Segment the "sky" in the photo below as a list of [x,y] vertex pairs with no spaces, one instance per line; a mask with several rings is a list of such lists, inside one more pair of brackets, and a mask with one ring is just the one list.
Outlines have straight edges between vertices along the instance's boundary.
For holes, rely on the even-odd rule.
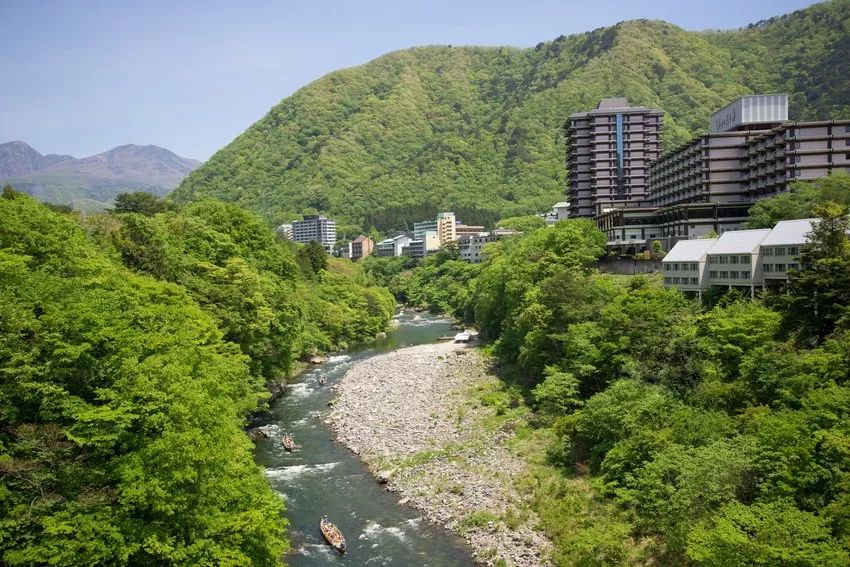
[[389,51],[426,44],[533,46],[540,42],[637,18],[661,19],[691,30],[736,28],[811,5],[813,0],[510,0],[432,0],[425,2],[374,0],[323,1],[251,0],[243,2],[212,0],[202,2],[101,0],[0,0],[0,141],[23,140],[43,154],[56,153],[85,157],[125,143],[161,145],[185,157],[205,160],[265,114],[275,104],[308,83],[336,69],[362,64]]

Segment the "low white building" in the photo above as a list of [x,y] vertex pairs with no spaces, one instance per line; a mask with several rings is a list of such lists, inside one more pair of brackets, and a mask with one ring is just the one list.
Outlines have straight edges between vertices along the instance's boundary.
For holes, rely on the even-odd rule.
[[799,255],[802,247],[807,241],[807,235],[813,230],[813,224],[817,219],[806,219],[783,221],[779,222],[761,244],[761,257],[763,276],[766,285],[784,283],[788,278],[788,269],[799,269]]
[[484,260],[483,247],[487,244],[499,240],[497,236],[484,232],[476,235],[465,236],[460,239],[458,245],[459,259],[476,264]]
[[470,235],[462,237],[458,242],[459,259],[467,261],[471,263],[481,263],[486,257],[484,251],[484,247],[488,244],[505,237],[521,234],[521,233],[512,229],[495,229],[490,232],[482,232],[476,235]]
[[436,252],[440,247],[440,239],[439,235],[436,231],[426,230],[421,238],[410,240],[408,244],[402,248],[402,254],[410,256],[415,259],[421,259],[428,255]]
[[569,211],[570,203],[566,201],[562,201],[555,204],[550,212],[543,215],[543,217],[547,225],[551,225],[556,223],[561,220],[566,220],[569,216]]
[[672,248],[662,261],[665,287],[675,287],[683,291],[694,292],[701,296],[702,291],[709,287],[709,283],[707,266],[709,250],[717,243],[718,239],[681,240]]
[[403,248],[409,245],[412,239],[408,236],[403,234],[390,238],[386,239],[376,244],[375,249],[375,254],[380,257],[397,257],[402,255]]
[[281,236],[290,240],[294,239],[293,238],[293,225],[290,223],[286,223],[278,226],[276,232]]
[[757,229],[753,230],[727,231],[719,237],[708,253],[709,284],[713,286],[743,287],[748,288],[752,297],[756,286],[762,287],[763,283],[760,259],[760,249],[762,241],[770,234],[771,229]]

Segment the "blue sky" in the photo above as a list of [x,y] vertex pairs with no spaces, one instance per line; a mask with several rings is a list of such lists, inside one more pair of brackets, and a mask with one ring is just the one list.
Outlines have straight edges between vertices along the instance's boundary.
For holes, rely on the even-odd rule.
[[602,0],[586,1],[514,0],[413,2],[376,0],[322,1],[274,1],[142,2],[85,0],[58,2],[35,0],[0,0],[0,141],[24,140],[42,153],[67,153],[81,158],[124,143],[157,144],[190,158],[205,159],[265,114],[269,108],[305,84],[333,70],[362,63],[389,51],[424,44],[535,46],[539,42],[636,18],[662,19],[692,30],[734,28],[811,5],[812,0]]

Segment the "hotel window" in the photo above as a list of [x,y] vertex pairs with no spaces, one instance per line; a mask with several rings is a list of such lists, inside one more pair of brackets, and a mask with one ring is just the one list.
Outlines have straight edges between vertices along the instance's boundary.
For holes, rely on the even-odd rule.
[[768,247],[763,249],[763,255],[766,256],[773,256],[773,249]]
[[731,271],[730,274],[730,279],[738,279],[738,272],[736,271]]
[[698,279],[696,278],[691,278],[690,282],[692,286],[693,285],[697,285],[698,283]]
[[746,265],[751,263],[751,256],[749,255],[742,255],[740,258],[740,263]]
[[730,264],[738,264],[739,262],[739,257],[737,256],[732,256],[728,259],[730,260]]
[[717,278],[718,276],[718,272],[716,271],[710,271],[709,273],[709,277],[712,278]]
[[764,271],[767,272],[773,272],[773,264],[764,264]]
[[775,250],[775,255],[778,256],[782,256],[786,255],[786,249],[783,247],[777,247]]
[[786,265],[784,264],[775,264],[775,271],[778,272],[784,272],[786,268]]
[[664,270],[669,272],[671,269],[671,268],[670,264],[664,264]]
[[719,258],[716,256],[710,256],[709,259],[709,263],[712,264],[718,264],[719,262]]
[[788,269],[791,270],[791,269],[796,270],[800,269],[799,268],[799,264],[797,263],[789,263],[788,265]]
[[669,285],[670,283],[671,285],[671,278],[669,277],[665,277],[664,279],[664,283]]
[[729,274],[728,271],[720,271],[719,274],[720,279],[727,279],[729,278]]
[[793,246],[788,248],[788,255],[793,256],[795,256],[799,254],[800,250],[798,246]]
[[728,263],[728,259],[726,256],[722,256],[720,257],[719,258],[719,264],[724,265]]
[[697,271],[698,269],[698,264],[696,263],[692,263],[691,266],[691,270],[693,271]]
[[750,277],[750,273],[745,271],[741,271],[739,275],[740,275],[740,279],[749,279]]
[[673,277],[672,279],[674,284],[679,284],[680,282],[680,278],[678,277]]

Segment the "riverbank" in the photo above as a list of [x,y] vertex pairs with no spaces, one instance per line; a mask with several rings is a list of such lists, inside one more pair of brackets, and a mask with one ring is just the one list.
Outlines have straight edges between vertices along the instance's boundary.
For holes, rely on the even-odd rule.
[[359,455],[388,490],[398,493],[403,502],[422,512],[427,519],[458,533],[470,544],[479,563],[487,565],[511,565],[517,567],[540,567],[546,564],[552,543],[534,527],[539,523],[523,495],[516,489],[516,480],[526,472],[526,463],[511,450],[509,444],[514,435],[511,421],[497,418],[498,409],[482,403],[475,393],[491,386],[496,379],[487,372],[484,360],[477,350],[453,343],[440,343],[407,348],[370,358],[353,366],[335,387],[338,396],[327,419],[337,439]]

